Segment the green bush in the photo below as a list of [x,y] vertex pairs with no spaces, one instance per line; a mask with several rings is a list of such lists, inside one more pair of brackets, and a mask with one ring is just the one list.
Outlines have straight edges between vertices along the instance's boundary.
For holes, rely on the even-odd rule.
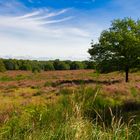
[[54,66],[52,62],[47,62],[46,64],[45,62],[44,70],[46,71],[55,70]]
[[71,70],[75,70],[84,69],[84,66],[82,62],[75,61],[71,63],[70,68]]
[[32,72],[35,73],[40,73],[41,71],[40,67],[36,66],[35,65],[32,69]]
[[2,60],[0,58],[0,72],[5,72],[6,70],[5,66]]
[[69,70],[70,68],[70,66],[66,63],[62,61],[56,60],[55,62],[54,60],[54,64],[55,70]]

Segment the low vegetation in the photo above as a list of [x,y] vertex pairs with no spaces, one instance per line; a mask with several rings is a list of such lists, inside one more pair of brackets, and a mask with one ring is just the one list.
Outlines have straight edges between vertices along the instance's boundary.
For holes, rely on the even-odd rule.
[[[116,72],[107,74],[102,74],[96,73],[92,70],[79,70],[77,71],[52,71],[37,73],[18,71],[9,71],[5,73],[0,73],[0,98],[1,102],[0,107],[0,139],[5,140],[28,140],[32,139],[37,140],[41,140],[45,139],[50,140],[72,140],[86,139],[88,140],[95,139],[110,140],[114,139],[119,140],[119,139],[140,140],[140,119],[140,93],[140,72],[130,74],[131,83],[125,83],[123,79],[123,73]],[[8,77],[7,79],[2,78],[4,77]]]

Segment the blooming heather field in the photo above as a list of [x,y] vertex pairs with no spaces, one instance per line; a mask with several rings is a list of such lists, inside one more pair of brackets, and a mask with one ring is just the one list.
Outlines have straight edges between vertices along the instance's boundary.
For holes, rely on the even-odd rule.
[[92,70],[78,70],[76,71],[51,71],[38,73],[34,73],[25,71],[8,71],[4,73],[0,73],[0,139],[5,140],[28,140],[32,139],[39,140],[49,140],[47,139],[56,140],[54,139],[79,140],[97,139],[108,140],[116,139],[118,140],[133,139],[139,140],[140,138],[140,89],[140,72],[130,73],[130,82],[125,84],[124,78],[124,74],[120,72],[115,72],[107,74],[99,74]]

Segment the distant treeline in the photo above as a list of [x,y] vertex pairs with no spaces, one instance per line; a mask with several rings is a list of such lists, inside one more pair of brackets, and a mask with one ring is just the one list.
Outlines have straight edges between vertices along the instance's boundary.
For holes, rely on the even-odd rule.
[[91,61],[72,61],[68,60],[64,61],[60,61],[59,59],[55,60],[47,61],[28,60],[24,60],[10,59],[0,59],[0,72],[3,72],[7,70],[23,70],[27,71],[29,70],[33,72],[47,71],[56,70],[71,70],[88,69],[94,69],[95,67],[95,63]]

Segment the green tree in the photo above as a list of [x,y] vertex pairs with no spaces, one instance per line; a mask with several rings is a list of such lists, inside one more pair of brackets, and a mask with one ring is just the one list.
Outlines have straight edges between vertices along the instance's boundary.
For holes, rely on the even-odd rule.
[[71,70],[75,70],[84,69],[84,64],[83,63],[78,61],[75,61],[71,63],[70,68]]
[[85,67],[84,65],[84,69],[95,69],[95,62],[91,61],[84,61],[81,63],[84,63]]
[[0,58],[0,72],[2,72],[6,71],[5,65],[4,64],[2,60]]
[[47,71],[51,70],[55,70],[54,66],[52,62],[46,62],[44,66],[44,70]]
[[6,59],[3,61],[7,70],[15,70],[15,65],[13,60],[11,59]]
[[24,62],[23,60],[22,66],[21,64],[20,70],[26,70],[24,71],[32,70],[31,64],[30,61],[25,60]]
[[[100,37],[99,39],[99,43],[94,44],[93,41],[91,45],[92,48],[88,51],[90,54],[92,59],[98,64],[104,61],[109,61],[115,59],[119,64],[126,74],[125,79],[126,82],[128,82],[128,77],[129,69],[137,66],[135,65],[140,63],[140,20],[135,21],[130,18],[125,18],[121,20],[119,19],[113,21],[111,26],[109,29],[102,32]],[[111,64],[114,65],[114,63]]]
[[55,70],[69,70],[70,68],[69,64],[68,64],[63,61],[55,60],[54,63]]

